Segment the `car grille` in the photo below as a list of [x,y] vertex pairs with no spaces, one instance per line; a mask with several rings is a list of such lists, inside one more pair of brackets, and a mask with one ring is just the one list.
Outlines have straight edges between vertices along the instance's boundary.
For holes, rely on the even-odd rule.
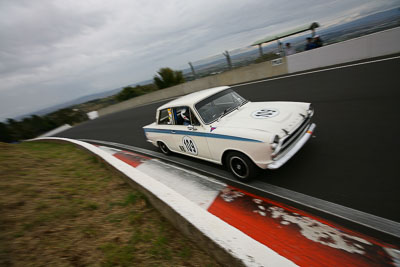
[[306,128],[310,125],[310,123],[311,117],[310,119],[309,117],[305,119],[298,128],[283,140],[282,143],[280,153],[282,152],[292,144],[304,133]]

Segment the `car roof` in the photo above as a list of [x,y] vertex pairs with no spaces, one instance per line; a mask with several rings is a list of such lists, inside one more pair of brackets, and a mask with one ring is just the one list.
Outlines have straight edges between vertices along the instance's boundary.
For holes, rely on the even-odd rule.
[[231,88],[228,86],[219,86],[221,87],[217,87],[206,89],[196,92],[188,94],[173,100],[159,107],[157,110],[159,110],[171,107],[188,106],[192,106],[201,100],[202,100],[221,91]]

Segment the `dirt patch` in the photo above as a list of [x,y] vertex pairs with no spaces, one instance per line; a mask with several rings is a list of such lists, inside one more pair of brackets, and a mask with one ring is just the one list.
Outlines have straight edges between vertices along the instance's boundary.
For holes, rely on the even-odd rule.
[[171,266],[217,266],[216,261],[198,248],[175,229],[152,207],[141,193],[129,187],[116,172],[111,171],[95,157],[69,144],[41,143],[26,143],[15,145],[0,143],[0,266]]

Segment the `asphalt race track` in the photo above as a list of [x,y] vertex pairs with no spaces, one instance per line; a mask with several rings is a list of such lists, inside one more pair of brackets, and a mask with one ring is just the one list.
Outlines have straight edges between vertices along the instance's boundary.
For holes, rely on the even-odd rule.
[[[301,151],[285,165],[277,170],[264,172],[259,180],[281,187],[399,222],[400,222],[400,163],[399,159],[400,143],[400,85],[399,81],[400,69],[400,58],[385,61],[289,77],[233,87],[239,94],[252,101],[296,101],[313,102],[315,109],[314,121],[317,125],[315,135]],[[91,139],[116,142],[152,150],[157,149],[146,142],[141,127],[154,121],[156,108],[165,102],[159,102],[102,117],[82,124],[60,134],[57,136],[79,139]],[[216,168],[204,162],[204,168]]]

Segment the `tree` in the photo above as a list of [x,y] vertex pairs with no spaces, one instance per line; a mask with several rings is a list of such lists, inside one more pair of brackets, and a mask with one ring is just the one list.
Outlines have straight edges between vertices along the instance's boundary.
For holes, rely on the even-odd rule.
[[7,125],[3,123],[0,122],[0,142],[11,142],[13,141],[12,134],[9,129]]
[[116,100],[120,102],[123,101],[145,94],[149,93],[158,89],[154,84],[148,84],[144,85],[137,85],[134,87],[127,86],[115,96]]
[[73,124],[82,122],[89,119],[87,115],[84,111],[77,109],[65,108],[54,112],[42,117],[35,115],[30,116],[32,117],[27,117],[20,121],[17,121],[13,119],[7,119],[7,123],[0,123],[0,141],[5,142],[15,142],[21,140],[34,138],[39,135],[58,127],[64,124]]
[[264,55],[260,57],[255,60],[255,63],[259,63],[267,61],[269,61],[279,58],[280,56],[275,53],[271,52],[270,53],[264,54]]
[[13,119],[9,118],[8,118],[6,122],[9,133],[11,136],[13,140],[13,141],[17,141],[21,139],[20,134],[22,131],[22,130],[21,126],[19,122]]
[[123,89],[123,90],[116,95],[116,99],[119,101],[124,101],[134,97],[142,95],[144,93],[140,86],[132,87],[128,86],[124,88]]
[[55,123],[56,127],[66,124],[68,124],[73,125],[71,124],[82,122],[88,119],[87,115],[82,110],[67,108],[65,108],[49,114],[45,117],[47,117],[52,121]]
[[181,71],[175,71],[169,68],[161,68],[154,77],[154,82],[156,86],[160,89],[161,89],[173,86],[185,82],[183,75]]

